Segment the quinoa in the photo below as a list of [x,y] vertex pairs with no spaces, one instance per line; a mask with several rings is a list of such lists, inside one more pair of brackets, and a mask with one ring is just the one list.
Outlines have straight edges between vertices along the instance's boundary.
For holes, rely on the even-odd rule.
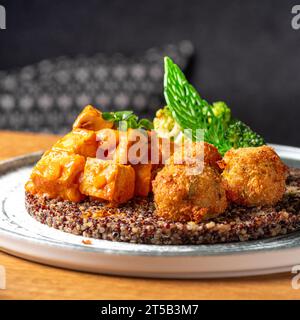
[[243,241],[273,237],[286,234],[300,229],[300,169],[291,169],[287,181],[287,188],[283,199],[274,206],[253,207],[249,208],[235,205],[231,205],[223,214],[215,218],[200,223],[190,222],[183,223],[168,221],[161,217],[156,216],[154,203],[152,195],[146,198],[135,198],[118,208],[108,207],[105,203],[95,200],[87,199],[79,203],[75,203],[58,199],[50,199],[45,196],[26,193],[26,207],[29,214],[37,220],[42,223],[65,232],[86,237],[113,241],[146,244],[172,245],[195,244],[208,244]]

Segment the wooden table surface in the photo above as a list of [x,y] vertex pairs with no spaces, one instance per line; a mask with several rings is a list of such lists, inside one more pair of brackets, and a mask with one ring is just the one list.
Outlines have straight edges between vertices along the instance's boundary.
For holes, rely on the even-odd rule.
[[[291,285],[292,273],[284,274],[233,279],[201,280],[172,280],[129,278],[123,277],[100,275],[71,271],[47,266],[31,262],[0,252],[0,264],[6,268],[7,278],[7,290],[0,290],[0,299],[129,299],[247,299],[300,299],[300,290],[292,289]],[[0,160],[19,155],[47,148],[58,138],[54,136],[0,131]]]

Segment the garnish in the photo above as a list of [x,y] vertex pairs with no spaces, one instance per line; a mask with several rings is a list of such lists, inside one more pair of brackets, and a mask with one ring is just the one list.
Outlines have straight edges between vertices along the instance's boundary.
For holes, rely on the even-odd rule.
[[159,135],[162,138],[170,139],[176,142],[180,143],[180,139],[182,139],[182,130],[180,126],[178,124],[173,117],[171,112],[168,106],[163,107],[165,108],[159,109],[156,113],[156,115],[153,121],[154,129]]
[[252,130],[245,124],[238,120],[231,118],[231,112],[227,105],[222,101],[211,104],[201,97],[194,87],[189,83],[181,70],[169,57],[165,57],[164,63],[165,67],[164,84],[164,94],[170,113],[182,130],[186,129],[190,129],[192,133],[190,138],[196,141],[196,129],[204,129],[204,141],[212,144],[216,146],[222,155],[227,151],[232,148],[259,146],[265,143],[263,138]]
[[177,65],[173,63],[169,57],[165,57],[164,63],[165,67],[164,84],[164,95],[168,106],[175,120],[183,129],[189,129],[193,130],[193,138],[195,138],[195,130],[200,129],[207,129],[209,125],[209,120],[207,114],[213,114],[211,107],[206,100],[202,99],[193,86],[188,82],[183,73]]
[[114,126],[119,129],[122,130],[127,130],[127,128],[138,129],[142,129],[149,130],[153,129],[153,125],[151,121],[145,118],[139,119],[137,115],[135,115],[133,111],[119,111],[115,112],[103,112],[102,115],[103,119],[105,120],[114,122]]
[[252,131],[251,128],[244,123],[238,120],[232,120],[228,128],[225,133],[226,139],[229,141],[233,148],[237,148],[251,146],[260,146],[264,144],[265,144],[264,139],[258,134]]

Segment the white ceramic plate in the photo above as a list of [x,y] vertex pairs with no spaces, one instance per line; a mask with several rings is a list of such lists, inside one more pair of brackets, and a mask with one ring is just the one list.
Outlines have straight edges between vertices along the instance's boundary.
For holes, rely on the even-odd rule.
[[[205,245],[186,245],[182,246],[170,245],[145,245],[113,242],[93,239],[91,245],[82,244],[83,237],[70,234],[51,228],[36,221],[27,214],[24,204],[24,184],[30,173],[32,166],[39,158],[41,154],[37,153],[14,159],[0,163],[0,249],[11,254],[34,261],[60,267],[84,271],[109,274],[133,276],[169,278],[206,278],[227,277],[266,274],[288,271],[295,265],[300,264],[300,232],[295,232],[289,235],[264,240],[225,244]],[[300,167],[300,149],[298,148],[275,145],[276,150],[286,163],[293,166]]]

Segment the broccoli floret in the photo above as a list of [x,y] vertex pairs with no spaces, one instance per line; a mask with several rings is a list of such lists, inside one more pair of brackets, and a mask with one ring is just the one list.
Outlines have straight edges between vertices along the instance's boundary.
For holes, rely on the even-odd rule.
[[221,101],[217,101],[219,102],[214,102],[212,105],[212,110],[215,116],[218,118],[222,119],[224,125],[227,126],[229,123],[231,119],[231,111],[230,109],[225,102]]
[[[210,106],[214,116],[220,120],[221,120],[223,126],[226,127],[227,127],[231,119],[231,110],[224,101],[218,101],[216,102],[215,102],[211,105]],[[207,107],[204,107],[202,111],[205,116],[208,117],[208,122],[211,123],[212,121],[212,117],[211,113],[208,109]]]
[[181,138],[182,136],[182,130],[173,117],[170,110],[169,110],[168,106],[163,107],[165,108],[160,109],[156,112],[156,116],[153,121],[154,129],[158,135],[159,137],[166,138],[173,138],[171,139],[177,140]]
[[[212,106],[212,111],[216,119],[221,119],[217,126],[213,126],[212,117],[210,122],[212,126],[207,132],[205,136],[205,141],[215,145],[223,156],[230,148],[253,147],[261,146],[265,144],[264,139],[243,122],[239,120],[231,118],[231,111],[225,102],[214,102]],[[172,139],[175,143],[180,143],[183,138],[183,131],[173,117],[170,110],[167,106],[158,110],[153,121],[154,128],[159,137]]]
[[229,141],[229,142],[233,148],[248,147],[257,147],[265,144],[265,142],[263,138],[258,134],[254,132],[251,128],[244,123],[238,120],[233,120],[229,125],[225,133],[225,139]]

